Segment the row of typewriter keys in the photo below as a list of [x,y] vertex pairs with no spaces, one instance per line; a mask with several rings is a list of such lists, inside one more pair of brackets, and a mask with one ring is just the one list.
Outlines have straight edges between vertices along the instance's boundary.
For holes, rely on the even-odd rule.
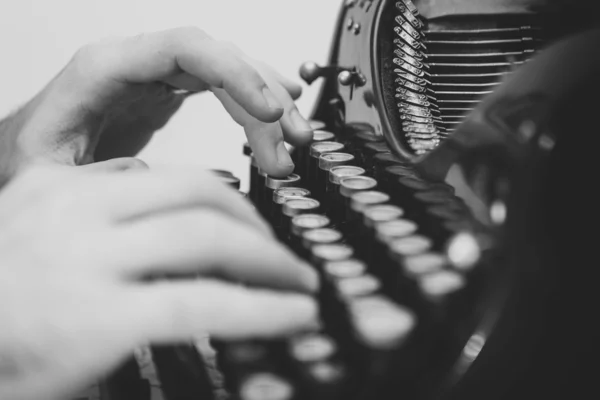
[[[282,341],[217,344],[219,363],[229,391],[240,400],[269,399],[279,400],[306,399],[364,398],[375,388],[396,355],[409,345],[427,347],[422,333],[432,326],[437,326],[454,311],[452,306],[462,295],[469,272],[452,264],[443,250],[448,237],[468,223],[466,207],[454,194],[453,188],[443,183],[425,181],[408,165],[393,155],[385,143],[365,131],[338,137],[314,120],[315,133],[311,146],[295,149],[293,155],[297,173],[280,180],[262,173],[248,147],[244,148],[251,161],[249,200],[273,227],[278,238],[315,267],[322,278],[322,289],[319,297],[323,323],[322,330],[304,333]],[[393,364],[402,370],[411,366]]]

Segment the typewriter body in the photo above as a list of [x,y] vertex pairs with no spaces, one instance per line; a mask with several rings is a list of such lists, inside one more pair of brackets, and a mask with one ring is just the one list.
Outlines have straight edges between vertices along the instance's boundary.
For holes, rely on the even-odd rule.
[[[592,27],[595,16],[572,3],[476,1],[345,0],[342,5],[328,63],[322,66],[307,61],[299,73],[308,84],[322,78],[322,88],[312,115],[316,138],[309,147],[294,149],[295,174],[283,180],[263,175],[247,150],[251,162],[249,199],[271,224],[282,241],[316,266],[324,282],[320,296],[324,328],[275,341],[213,342],[219,385],[235,400],[333,400],[570,398],[588,382],[581,357],[586,346],[585,302],[571,276],[587,277],[579,238],[572,236],[573,219],[586,218],[575,199],[563,200],[557,182],[586,171],[577,159],[585,133],[594,125],[594,103],[580,101],[585,90],[600,91],[600,32],[577,33]],[[193,344],[150,349],[163,396],[167,400],[214,398],[220,396],[202,350]],[[133,359],[103,385],[103,399],[151,399]]]

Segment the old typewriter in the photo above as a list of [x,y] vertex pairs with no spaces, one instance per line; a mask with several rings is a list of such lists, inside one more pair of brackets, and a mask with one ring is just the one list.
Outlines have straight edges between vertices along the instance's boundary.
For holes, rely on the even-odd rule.
[[[593,15],[574,4],[533,1],[534,6],[524,7],[524,2],[372,0],[344,0],[341,9],[328,65],[305,62],[299,73],[308,84],[322,78],[322,88],[312,116],[314,138],[309,146],[292,149],[296,172],[284,179],[267,176],[259,169],[249,147],[243,148],[250,165],[250,188],[247,197],[272,225],[279,239],[315,266],[323,281],[320,299],[323,328],[279,340],[226,343],[206,340],[185,345],[153,347],[132,358],[102,384],[100,398],[107,400],[175,400],[228,398],[238,400],[331,400],[571,398],[588,378],[581,358],[587,345],[585,303],[579,289],[593,263],[586,261],[574,221],[586,220],[578,199],[563,200],[572,176],[586,172],[575,157],[586,144],[584,134],[595,126],[594,102],[584,100],[582,94],[600,91],[600,31],[577,33],[593,27]],[[214,171],[238,190],[241,180],[225,171]],[[572,276],[583,278],[573,285]]]

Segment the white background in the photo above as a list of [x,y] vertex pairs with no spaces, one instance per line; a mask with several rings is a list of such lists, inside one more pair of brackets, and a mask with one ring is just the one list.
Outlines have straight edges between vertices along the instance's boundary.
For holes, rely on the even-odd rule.
[[[341,1],[336,0],[123,0],[0,0],[0,118],[12,111],[34,95],[67,63],[74,52],[84,44],[108,36],[134,35],[138,33],[192,25],[200,27],[216,38],[234,42],[248,54],[268,63],[284,74],[298,80],[298,68],[303,61],[312,60],[322,63],[327,59],[334,27]],[[241,154],[242,144],[245,140],[243,132],[223,110],[218,102],[209,92],[189,100],[164,129],[159,132],[139,157],[152,166],[171,165],[191,165],[229,169],[244,180],[248,166]],[[298,102],[299,110],[306,116],[310,116],[319,86],[305,87],[304,95]]]

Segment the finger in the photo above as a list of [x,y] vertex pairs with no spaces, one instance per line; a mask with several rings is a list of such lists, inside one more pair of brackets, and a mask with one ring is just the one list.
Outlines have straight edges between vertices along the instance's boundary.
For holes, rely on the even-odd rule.
[[296,146],[300,146],[307,143],[312,139],[313,133],[313,129],[305,118],[301,115],[292,98],[284,87],[271,77],[265,78],[273,92],[281,102],[283,104],[285,112],[280,120],[281,127],[283,128],[283,135],[286,141],[292,145]]
[[149,168],[147,164],[141,160],[136,158],[124,157],[101,162],[98,162],[77,167],[79,171],[92,172],[118,172],[130,170],[146,170]]
[[274,287],[279,289],[312,292],[317,291],[318,279],[314,270],[273,239],[267,239],[252,228],[218,212],[204,209],[197,209],[157,215],[123,226],[110,234],[111,252],[107,256],[108,264],[127,276],[137,278],[152,275],[177,275],[201,274],[207,276],[217,276],[253,285]]
[[[90,49],[90,57],[96,62],[103,60],[102,64],[95,69],[99,74],[126,84],[133,83],[144,83],[165,80],[184,72],[196,77],[212,87],[222,88],[230,94],[249,114],[262,121],[269,122],[277,121],[283,113],[283,108],[257,71],[241,58],[197,28],[179,28],[170,30],[141,35],[99,45]],[[124,64],[123,59],[128,60]]]
[[[295,82],[285,77],[276,71],[271,67],[265,63],[257,60],[248,56],[234,43],[226,41],[220,41],[224,46],[241,58],[246,60],[249,64],[256,68],[263,77],[264,78],[270,76],[274,77],[278,83],[282,85],[294,100],[300,97],[303,88]],[[268,84],[272,82],[267,81]]]
[[259,71],[264,78],[265,75],[274,77],[280,85],[284,87],[293,100],[297,100],[302,94],[302,86],[296,82],[286,77],[273,68],[266,64],[265,63],[252,60],[251,64],[256,66],[255,61],[260,66]]
[[141,341],[160,342],[179,342],[206,333],[223,339],[264,338],[290,335],[300,330],[313,329],[318,326],[317,306],[314,300],[304,295],[277,292],[265,290],[250,289],[221,282],[206,280],[163,282],[133,289],[127,307],[134,307],[135,320],[129,328],[137,331]]
[[235,121],[243,127],[249,143],[254,153],[260,168],[270,175],[277,177],[283,177],[288,175],[293,172],[294,166],[289,153],[284,145],[283,132],[280,123],[266,123],[259,121],[250,115],[230,96],[223,89],[213,89],[213,92],[223,105],[226,110],[232,117]]
[[[264,236],[272,237],[272,230],[249,203],[236,192],[220,182],[218,178],[204,171],[179,171],[155,170],[153,171],[131,171],[131,173],[115,175],[108,174],[96,175],[93,180],[81,180],[79,189],[70,186],[70,190],[76,190],[78,201],[85,206],[86,218],[94,217],[105,218],[119,222],[123,222],[156,213],[188,208],[201,207],[213,208],[253,227]],[[89,205],[94,205],[98,212],[90,215]],[[103,190],[89,190],[90,185]]]

